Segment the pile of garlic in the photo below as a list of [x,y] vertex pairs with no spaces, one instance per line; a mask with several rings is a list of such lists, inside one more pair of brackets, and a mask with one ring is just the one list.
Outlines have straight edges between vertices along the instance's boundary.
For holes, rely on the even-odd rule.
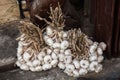
[[[78,33],[74,32],[73,33],[69,30],[70,31],[64,31],[63,28],[65,26],[62,11],[59,4],[58,3],[58,7],[54,8],[56,9],[54,10],[51,8],[50,7],[51,14],[49,18],[53,21],[50,22],[45,19],[38,16],[35,16],[41,20],[43,20],[48,24],[45,31],[41,32],[43,31],[37,27],[30,22],[24,22],[24,26],[23,26],[21,31],[22,35],[19,38],[18,46],[17,51],[17,59],[16,65],[20,67],[22,70],[39,71],[51,69],[54,67],[58,67],[63,70],[64,70],[64,72],[70,76],[79,77],[80,75],[84,75],[88,73],[93,71],[97,73],[101,71],[103,66],[102,66],[101,62],[102,62],[104,58],[103,56],[103,52],[106,48],[106,44],[103,42],[100,43],[91,41],[91,40],[86,37],[85,36],[86,41],[83,42],[89,42],[90,40],[90,45],[83,45],[87,43],[83,43],[82,46],[81,46],[77,46],[77,49],[82,50],[82,52],[80,52],[75,53],[75,52],[76,51],[72,49],[72,45],[75,50],[74,45],[75,47],[77,44],[77,41],[74,44],[74,38],[76,36],[78,41],[79,41],[79,45],[81,45],[81,40],[79,40],[79,38],[84,36],[81,36],[80,35],[84,34],[80,32],[79,33],[80,29],[77,30],[79,30]],[[83,55],[77,55],[80,57],[75,56],[75,54],[81,54]],[[68,37],[70,36],[68,35],[74,35],[72,36]],[[75,35],[78,35],[80,36],[78,37]],[[82,53],[86,52],[85,53],[85,55],[83,54]],[[87,47],[84,49],[81,48]],[[85,51],[86,49],[88,50],[86,51]],[[72,40],[73,42],[70,41]],[[69,34],[70,33],[72,34]]]

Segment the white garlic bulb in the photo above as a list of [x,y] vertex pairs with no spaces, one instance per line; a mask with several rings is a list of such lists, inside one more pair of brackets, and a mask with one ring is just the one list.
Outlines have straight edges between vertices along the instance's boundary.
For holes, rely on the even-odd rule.
[[79,70],[79,74],[82,75],[84,75],[88,73],[88,71],[86,69],[82,68]]
[[56,59],[55,60],[58,58],[56,54],[55,54],[53,51],[51,55],[52,59]]
[[43,38],[45,41],[50,38],[46,35],[42,35],[45,36]]
[[61,53],[59,55],[58,53],[59,61],[64,61],[65,55]]
[[64,53],[64,49],[63,51],[61,48],[60,53]]
[[40,61],[38,60],[34,60],[32,63],[33,66],[37,66],[40,65]]
[[37,66],[36,68],[35,66],[35,71],[42,71],[42,66]]
[[74,76],[73,74],[74,77],[79,77],[79,70],[74,70],[73,72]]
[[67,38],[67,32],[63,32],[63,39]]
[[55,67],[57,66],[58,60],[52,60],[51,63],[52,66]]
[[34,72],[37,70],[33,67],[30,67],[30,70]]
[[96,61],[94,61],[90,63],[89,70],[91,71],[95,71],[96,67],[98,66],[98,62]]
[[66,70],[69,72],[73,72],[75,69],[74,65],[72,64],[66,64]]
[[64,50],[66,51],[64,52],[66,56],[70,56],[71,54],[71,50],[70,49],[66,49],[68,50]]
[[54,53],[59,54],[60,53],[60,49],[58,48],[57,48],[53,50]]
[[16,61],[16,65],[19,66],[23,65],[18,61]]
[[90,62],[97,60],[97,55],[92,55],[89,57],[89,61],[92,61]]
[[89,67],[89,61],[85,60],[81,60],[80,62],[80,66],[85,69]]
[[79,61],[75,59],[73,61],[74,67],[75,65],[75,68],[79,69],[80,67]]
[[99,63],[95,70],[96,74],[97,73],[101,71],[103,66],[100,64]]
[[59,62],[58,65],[59,68],[61,69],[65,69],[65,64],[63,62]]
[[103,61],[104,59],[104,57],[102,56],[98,56],[97,60],[98,60],[99,63]]
[[44,59],[45,53],[46,52],[42,51],[37,55],[39,56],[37,56],[40,61],[43,61]]
[[69,42],[65,40],[61,42],[61,49],[65,50],[66,49],[69,47]]
[[102,55],[103,53],[102,49],[99,47],[98,46],[97,51],[98,55]]
[[101,47],[103,51],[105,50],[107,46],[104,42],[100,42],[99,47],[100,45],[100,49]]
[[26,61],[28,61],[31,57],[31,55],[27,52],[26,51],[23,55],[23,59]]
[[49,36],[53,34],[53,31],[51,27],[49,26],[47,26],[46,29],[46,34]]
[[90,53],[94,53],[97,48],[97,45],[94,45],[90,46]]
[[47,49],[47,54],[51,54],[52,52],[52,50],[51,49]]
[[50,55],[46,55],[44,58],[44,62],[47,63],[51,62],[52,60],[51,56]]
[[52,65],[47,63],[43,65],[42,68],[43,70],[47,70],[52,68]]
[[17,50],[17,54],[23,54],[23,48],[22,47],[18,47]]
[[23,64],[19,67],[23,70],[29,70],[29,67],[25,64]]
[[31,68],[33,65],[31,61],[27,61],[26,65],[30,66]]
[[53,44],[53,48],[60,48],[60,46],[61,44],[57,42],[56,42],[54,43]]
[[53,45],[53,41],[52,38],[48,38],[46,41],[47,45],[52,46]]
[[72,56],[65,56],[64,61],[64,62],[68,64],[72,62]]

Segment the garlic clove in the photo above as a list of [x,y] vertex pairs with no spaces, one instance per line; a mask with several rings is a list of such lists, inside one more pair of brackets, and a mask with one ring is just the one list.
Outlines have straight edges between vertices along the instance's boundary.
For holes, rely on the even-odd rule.
[[43,70],[47,70],[52,68],[52,65],[47,63],[43,65],[42,68]]
[[53,51],[51,55],[52,59],[56,59],[55,60],[58,58],[56,54],[55,54]]
[[85,60],[81,60],[80,62],[80,66],[85,69],[89,67],[89,61]]
[[66,51],[64,52],[66,56],[70,56],[71,54],[71,50],[70,49],[66,49],[68,50],[64,50]]
[[25,70],[29,70],[29,67],[25,64],[24,64],[20,66],[20,69]]
[[69,42],[65,40],[61,42],[61,49],[65,50],[66,49],[69,47]]
[[50,55],[46,55],[44,58],[44,62],[47,63],[51,62],[52,60],[51,56]]
[[55,67],[57,66],[58,60],[52,60],[51,63],[52,66]]
[[102,55],[103,53],[102,49],[99,47],[98,46],[97,51],[98,55]]
[[73,63],[76,69],[79,69],[80,67],[79,61],[75,59],[74,58]]
[[88,73],[88,71],[86,69],[82,68],[79,70],[79,75],[84,75]]
[[100,63],[104,60],[104,57],[102,56],[98,56],[97,60],[99,64]]
[[65,64],[63,62],[59,62],[58,65],[59,68],[61,69],[65,69]]

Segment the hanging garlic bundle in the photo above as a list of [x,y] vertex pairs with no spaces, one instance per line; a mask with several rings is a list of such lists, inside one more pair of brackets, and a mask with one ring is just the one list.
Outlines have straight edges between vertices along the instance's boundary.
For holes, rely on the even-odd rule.
[[23,22],[25,26],[21,27],[21,31],[22,35],[18,38],[19,42],[17,56],[18,56],[18,60],[16,63],[21,69],[25,70],[38,71],[47,70],[57,66],[70,76],[79,77],[80,75],[84,75],[92,71],[99,72],[103,69],[102,68],[101,62],[103,61],[104,57],[102,56],[103,52],[106,48],[106,44],[104,42],[98,43],[99,42],[94,42],[88,38],[88,36],[83,33],[82,33],[80,29],[75,29],[67,31],[64,31],[63,28],[65,26],[62,11],[59,4],[57,5],[59,6],[54,9],[51,7],[50,8],[51,13],[49,17],[51,20],[51,22],[50,22],[43,18],[37,15],[36,16],[38,19],[43,20],[48,24],[45,31],[44,32],[37,27],[35,26],[31,23],[27,22]]

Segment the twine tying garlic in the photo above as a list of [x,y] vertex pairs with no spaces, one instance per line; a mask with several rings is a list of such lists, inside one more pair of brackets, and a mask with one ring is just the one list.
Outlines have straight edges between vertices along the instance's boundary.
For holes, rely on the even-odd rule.
[[[38,16],[35,16],[41,20],[45,20],[45,21],[48,25],[45,32],[41,32],[43,31],[37,27],[29,22],[22,22],[24,26],[20,30],[22,34],[17,40],[19,40],[18,44],[17,55],[18,60],[16,63],[16,65],[20,67],[23,70],[38,71],[47,70],[57,66],[61,69],[65,71],[64,72],[70,76],[79,77],[80,75],[84,75],[88,73],[89,72],[94,71],[97,73],[101,71],[103,66],[101,64],[104,58],[102,55],[104,50],[106,49],[106,44],[103,42],[100,43],[91,41],[87,36],[80,31],[80,29],[77,30],[77,29],[67,31],[63,31],[64,23],[63,15],[61,10],[60,5],[57,6],[54,11],[52,8],[50,8],[51,12],[50,19],[54,21],[50,22],[46,21],[48,20],[42,18]],[[80,40],[83,40],[83,42],[80,42]],[[61,15],[62,16],[57,16],[57,15]],[[56,17],[57,18],[59,19],[56,20]],[[54,14],[52,13],[53,11],[54,13]]]

